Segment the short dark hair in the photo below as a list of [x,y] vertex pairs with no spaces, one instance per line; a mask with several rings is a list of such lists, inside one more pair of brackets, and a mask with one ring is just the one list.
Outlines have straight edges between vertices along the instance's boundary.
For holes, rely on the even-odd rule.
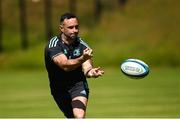
[[61,23],[66,19],[77,18],[75,14],[71,13],[63,13],[65,14],[61,15],[60,19],[60,23]]

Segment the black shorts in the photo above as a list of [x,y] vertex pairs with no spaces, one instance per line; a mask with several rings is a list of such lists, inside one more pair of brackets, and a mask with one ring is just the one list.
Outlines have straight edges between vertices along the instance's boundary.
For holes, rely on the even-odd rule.
[[86,97],[88,100],[89,92],[88,86],[86,82],[79,82],[77,83],[68,90],[57,95],[53,95],[54,99],[56,102],[58,106],[67,118],[74,118],[73,112],[72,109],[73,111],[72,103],[72,99],[76,97],[81,96]]

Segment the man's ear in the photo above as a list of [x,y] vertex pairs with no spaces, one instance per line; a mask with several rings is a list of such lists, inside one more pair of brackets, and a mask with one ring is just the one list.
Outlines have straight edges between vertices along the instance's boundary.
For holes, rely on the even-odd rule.
[[63,25],[61,23],[59,26],[59,29],[62,33],[63,29]]

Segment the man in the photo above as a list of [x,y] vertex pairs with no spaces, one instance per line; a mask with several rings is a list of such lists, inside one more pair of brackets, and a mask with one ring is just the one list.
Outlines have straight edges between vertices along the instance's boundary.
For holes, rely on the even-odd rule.
[[50,83],[51,94],[53,95],[54,99],[61,110],[67,118],[84,118],[85,116],[88,99],[89,92],[88,85],[86,79],[86,77],[90,78],[92,77],[96,78],[103,75],[104,71],[100,69],[100,67],[96,68],[93,68],[92,61],[92,48],[91,50],[83,40],[79,37],[78,38],[79,29],[79,25],[77,17],[74,14],[70,13],[66,13],[61,16],[60,21],[59,30],[60,28],[60,35],[58,36],[53,37],[48,43],[45,49],[45,62],[48,75]]

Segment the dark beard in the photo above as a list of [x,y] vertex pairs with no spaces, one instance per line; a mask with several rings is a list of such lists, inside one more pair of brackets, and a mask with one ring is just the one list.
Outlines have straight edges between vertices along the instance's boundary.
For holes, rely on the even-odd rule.
[[64,34],[68,40],[72,41],[72,42],[76,41],[76,40],[78,36],[79,35],[73,36],[72,37],[66,34]]
[[75,41],[77,38],[77,36],[72,36],[74,37],[68,37],[70,40]]

